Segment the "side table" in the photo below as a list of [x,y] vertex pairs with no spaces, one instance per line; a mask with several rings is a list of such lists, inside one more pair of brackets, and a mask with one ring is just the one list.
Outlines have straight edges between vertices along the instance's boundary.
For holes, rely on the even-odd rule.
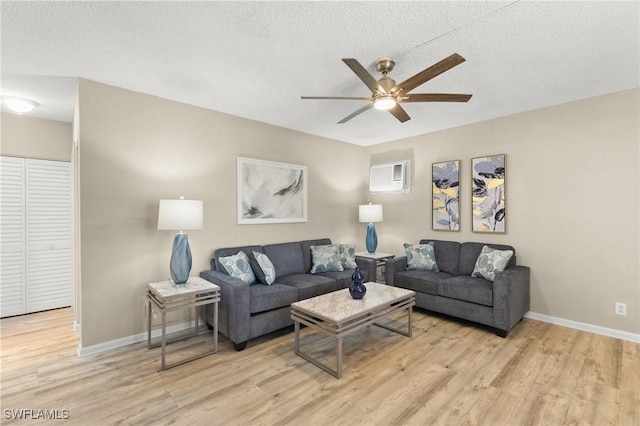
[[[162,346],[161,371],[170,368],[216,353],[218,349],[218,303],[220,299],[220,287],[199,277],[190,277],[186,284],[176,285],[171,280],[147,284],[148,314],[148,349]],[[213,333],[214,341],[213,350],[167,365],[166,360],[166,348],[167,344],[193,337],[198,335],[198,307],[210,304],[214,304],[214,318]],[[166,332],[166,313],[171,311],[195,308],[196,312],[194,333],[167,341]],[[152,312],[153,306],[162,314],[161,338],[160,343],[151,344]]]
[[[355,253],[355,257],[358,257],[372,259],[376,262],[376,273],[380,268],[383,278],[384,276],[384,268],[386,261],[394,258],[395,256],[394,254],[382,253],[378,252],[372,253],[366,252],[359,252]],[[383,279],[378,281],[378,277],[375,277],[375,281],[383,283],[386,281]]]

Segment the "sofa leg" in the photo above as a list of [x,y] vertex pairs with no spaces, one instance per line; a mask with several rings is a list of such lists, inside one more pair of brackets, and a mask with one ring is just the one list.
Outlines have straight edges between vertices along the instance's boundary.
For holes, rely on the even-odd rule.
[[509,332],[508,330],[501,330],[497,329],[496,331],[496,335],[503,338],[506,338]]
[[245,349],[246,347],[247,342],[245,341],[246,342],[237,343],[233,342],[234,349],[237,351],[241,351]]

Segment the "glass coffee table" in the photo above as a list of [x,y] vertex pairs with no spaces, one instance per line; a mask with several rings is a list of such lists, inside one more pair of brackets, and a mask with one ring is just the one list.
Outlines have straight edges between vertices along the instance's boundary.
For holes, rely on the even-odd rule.
[[[358,300],[352,299],[347,288],[345,289],[296,302],[291,305],[291,317],[294,321],[295,339],[295,353],[303,358],[339,379],[342,375],[342,349],[344,337],[362,328],[373,324],[409,337],[412,335],[412,308],[415,304],[415,292],[400,288],[371,282],[365,283],[367,290],[364,299]],[[314,330],[335,338],[337,365],[335,370],[300,350],[300,324],[304,324]],[[406,330],[391,327],[377,322],[380,318],[407,310],[407,326]]]

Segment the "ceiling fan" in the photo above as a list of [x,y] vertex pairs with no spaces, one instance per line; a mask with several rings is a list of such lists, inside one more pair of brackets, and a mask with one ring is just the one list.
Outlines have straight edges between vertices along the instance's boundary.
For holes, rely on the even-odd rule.
[[402,123],[411,118],[401,106],[400,103],[423,102],[466,102],[473,96],[469,94],[429,93],[414,94],[408,93],[413,89],[458,65],[466,61],[463,57],[455,53],[450,56],[431,66],[398,84],[387,75],[393,70],[395,63],[391,58],[380,58],[376,64],[376,70],[382,73],[382,77],[378,81],[355,59],[341,59],[349,67],[372,92],[370,97],[351,97],[329,96],[320,97],[306,96],[300,97],[304,99],[360,100],[370,101],[368,104],[352,113],[338,122],[338,124],[344,123],[373,107],[383,110],[387,110]]

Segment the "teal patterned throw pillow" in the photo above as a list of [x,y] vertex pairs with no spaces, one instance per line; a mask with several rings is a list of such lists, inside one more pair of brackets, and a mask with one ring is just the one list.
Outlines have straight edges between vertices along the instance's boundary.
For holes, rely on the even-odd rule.
[[335,243],[331,245],[315,246],[310,246],[313,266],[310,272],[312,274],[331,271],[344,271],[341,261],[338,247]]
[[497,273],[503,272],[514,253],[513,250],[499,250],[484,246],[477,260],[472,273],[471,276],[485,279],[489,281],[493,282]]
[[253,254],[258,264],[262,270],[264,274],[265,278],[265,284],[270,285],[275,281],[276,275],[275,268],[273,264],[268,257],[268,256],[263,253],[253,251]]
[[404,246],[407,259],[407,270],[422,270],[439,272],[439,269],[436,262],[433,242],[429,242],[428,244],[420,244],[415,247],[411,244],[405,242]]
[[235,255],[225,257],[221,257],[217,260],[225,269],[230,276],[241,279],[249,284],[254,284],[256,281],[255,276],[249,262],[249,257],[242,251],[240,251]]
[[355,260],[355,245],[343,244],[338,244],[339,250],[340,260],[344,269],[354,269],[358,266]]

